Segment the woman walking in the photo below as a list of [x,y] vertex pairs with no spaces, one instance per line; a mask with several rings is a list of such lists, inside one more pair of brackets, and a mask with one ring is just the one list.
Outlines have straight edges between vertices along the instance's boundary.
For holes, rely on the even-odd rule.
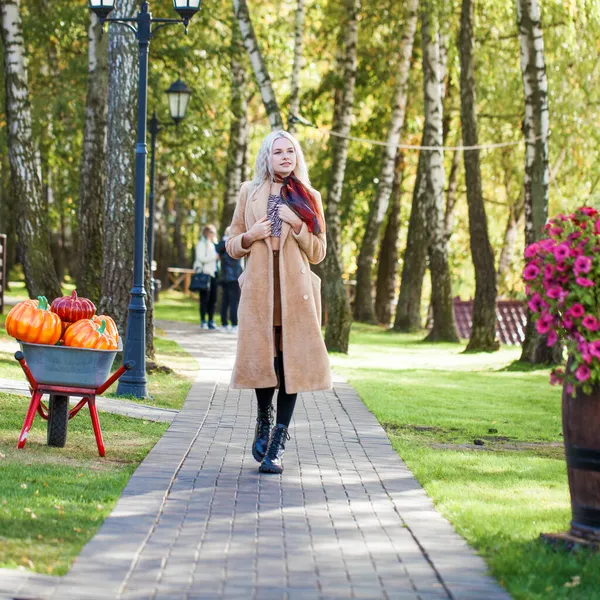
[[214,321],[214,313],[217,295],[217,282],[216,277],[218,265],[218,254],[215,247],[216,233],[216,229],[213,224],[208,224],[203,229],[201,238],[196,246],[195,253],[195,259],[193,267],[196,272],[201,272],[210,276],[208,288],[200,291],[200,307],[201,329],[216,329],[216,325]]
[[[283,467],[282,458],[298,392],[325,390],[331,387],[329,359],[321,333],[321,308],[320,279],[311,271],[309,263],[316,264],[324,260],[326,249],[325,226],[320,194],[310,186],[307,169],[299,143],[290,133],[278,130],[267,135],[258,152],[253,180],[242,185],[226,244],[227,254],[236,259],[247,258],[246,267],[240,278],[241,296],[238,313],[239,329],[237,352],[232,378],[232,388],[256,390],[258,413],[252,450],[254,458],[260,463],[259,471],[265,473],[282,473]],[[272,429],[272,400],[278,387],[276,423]]]

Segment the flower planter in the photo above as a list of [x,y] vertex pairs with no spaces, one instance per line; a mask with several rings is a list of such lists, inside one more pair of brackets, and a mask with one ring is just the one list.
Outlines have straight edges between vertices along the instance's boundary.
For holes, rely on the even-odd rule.
[[581,388],[576,388],[574,397],[563,388],[562,409],[563,433],[572,511],[570,535],[591,542],[600,542],[600,386],[595,386],[590,394],[585,394]]

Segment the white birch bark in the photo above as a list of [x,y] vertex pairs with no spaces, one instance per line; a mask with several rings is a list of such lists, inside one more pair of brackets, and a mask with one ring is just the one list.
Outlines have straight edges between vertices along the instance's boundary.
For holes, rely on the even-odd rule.
[[272,130],[283,129],[283,123],[278,105],[272,85],[271,80],[256,38],[249,12],[246,0],[233,0],[234,11],[241,30],[243,43],[248,53],[263,102]]
[[[289,111],[289,115],[298,116],[300,103],[300,91],[299,80],[300,74],[303,64],[303,47],[304,33],[305,11],[305,0],[297,0],[297,7],[295,15],[294,59],[291,78],[291,87]],[[295,124],[288,118],[288,131],[293,134],[295,130]]]
[[519,31],[521,64],[525,101],[525,109],[524,130],[526,139],[525,182],[525,222],[526,244],[532,243],[540,237],[547,218],[548,192],[548,133],[549,129],[548,88],[544,55],[544,47],[539,6],[537,0],[516,0]]
[[421,10],[423,60],[425,131],[424,137],[426,146],[439,146],[439,150],[426,150],[425,180],[423,202],[424,202],[432,284],[433,327],[428,337],[430,341],[458,341],[453,315],[451,281],[448,262],[448,247],[445,232],[445,221],[444,192],[445,180],[442,145],[443,145],[443,110],[442,106],[443,90],[441,76],[440,36],[434,7],[431,0],[423,0]]
[[[526,140],[524,185],[525,195],[525,243],[529,244],[539,239],[548,216],[548,184],[549,180],[548,157],[548,136],[549,126],[548,93],[540,12],[537,0],[516,0],[520,47],[521,66],[525,101],[524,131]],[[560,345],[556,343],[554,353],[552,348],[548,348],[544,337],[536,333],[531,313],[529,313],[521,359],[536,364],[560,361]]]
[[375,197],[371,204],[358,259],[356,295],[354,310],[354,320],[366,322],[375,322],[372,276],[375,252],[383,221],[387,212],[394,178],[394,168],[397,149],[405,118],[409,72],[418,17],[418,8],[419,0],[409,0],[407,4],[405,25],[400,48],[393,108],[388,129],[387,137],[379,175],[379,181]]
[[4,60],[4,72],[6,92],[6,110],[8,137],[8,148],[12,185],[17,208],[17,233],[27,289],[30,296],[45,295],[51,299],[62,295],[60,286],[50,250],[49,239],[48,217],[42,193],[42,185],[32,132],[32,122],[29,95],[27,66],[20,8],[20,0],[3,0],[0,4],[1,21],[0,26],[0,36],[2,40]]
[[108,82],[108,35],[103,32],[96,16],[90,12],[90,23],[88,29],[88,82],[85,117],[84,134],[80,173],[78,215],[79,226],[78,245],[79,271],[78,276],[78,289],[80,294],[98,302],[101,294],[101,277],[102,273],[104,241],[103,220],[106,183],[106,153]]
[[345,173],[350,129],[353,109],[357,62],[358,26],[358,16],[360,8],[360,0],[346,0],[348,19],[344,27],[343,82],[341,91],[336,96],[332,129],[339,135],[330,137],[332,160],[331,173],[327,193],[326,217],[328,250],[323,265],[323,301],[327,315],[327,324],[325,336],[325,342],[329,350],[347,353],[351,323],[351,312],[342,277],[342,266],[340,250],[340,229],[339,206]]

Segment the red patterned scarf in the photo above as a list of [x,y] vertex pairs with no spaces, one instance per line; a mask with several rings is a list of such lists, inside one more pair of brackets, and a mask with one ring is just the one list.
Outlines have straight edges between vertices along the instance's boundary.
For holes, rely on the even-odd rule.
[[315,198],[295,175],[290,175],[281,179],[282,182],[281,195],[286,205],[290,207],[307,226],[311,233],[318,234],[325,230],[324,219],[319,206]]

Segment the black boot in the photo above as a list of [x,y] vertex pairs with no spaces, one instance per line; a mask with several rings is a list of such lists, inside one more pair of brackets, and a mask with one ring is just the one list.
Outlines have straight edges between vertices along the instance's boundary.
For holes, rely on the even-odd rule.
[[258,415],[256,420],[255,435],[252,447],[252,452],[253,456],[257,462],[261,462],[266,454],[269,442],[270,431],[272,424],[272,406],[270,405],[265,409],[258,408]]
[[291,439],[288,433],[288,428],[282,424],[278,424],[272,429],[270,443],[266,454],[259,468],[259,472],[264,473],[272,473],[279,474],[283,472],[283,466],[282,457],[284,452],[286,439],[287,440]]

